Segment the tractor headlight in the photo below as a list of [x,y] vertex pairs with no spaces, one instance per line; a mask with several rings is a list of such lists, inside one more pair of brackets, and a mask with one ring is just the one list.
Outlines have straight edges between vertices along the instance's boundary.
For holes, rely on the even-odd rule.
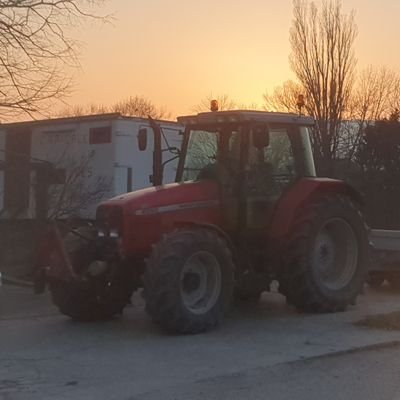
[[97,230],[97,235],[99,238],[103,238],[107,237],[112,238],[119,238],[120,236],[120,234],[117,229],[110,229],[109,231],[104,229],[101,229],[101,228]]
[[98,229],[97,232],[97,236],[100,237],[105,237],[106,235],[105,231],[101,229]]
[[114,229],[111,229],[109,233],[109,237],[112,238],[118,238],[120,236],[118,230]]
[[123,211],[120,207],[116,207],[107,205],[103,205],[98,207],[96,216],[97,236],[100,238],[117,238],[121,237],[123,230]]

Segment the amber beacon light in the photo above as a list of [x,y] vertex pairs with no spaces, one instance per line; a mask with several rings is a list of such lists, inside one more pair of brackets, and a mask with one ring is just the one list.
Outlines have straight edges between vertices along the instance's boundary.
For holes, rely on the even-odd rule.
[[299,111],[300,116],[302,113],[302,109],[305,105],[305,100],[304,95],[300,94],[299,94],[297,98],[297,102],[296,104]]
[[219,108],[218,101],[216,100],[211,100],[210,105],[210,110],[213,112],[215,112],[219,110]]

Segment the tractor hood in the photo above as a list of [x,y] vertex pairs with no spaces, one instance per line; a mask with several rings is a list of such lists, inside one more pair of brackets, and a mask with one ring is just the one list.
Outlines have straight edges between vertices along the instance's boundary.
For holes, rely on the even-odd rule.
[[125,215],[134,215],[138,216],[151,215],[162,213],[170,213],[176,211],[219,206],[219,190],[218,185],[215,181],[207,180],[202,181],[181,183],[175,183],[154,187],[144,189],[118,196],[101,203],[99,209],[118,206],[117,207],[123,210]]
[[222,218],[219,188],[217,182],[209,180],[194,182],[178,183],[144,189],[122,195],[101,203],[97,209],[96,222],[97,227],[106,235],[117,234],[121,237],[120,248],[121,255],[148,254],[151,250],[151,245],[158,242],[164,234],[170,232],[183,225],[190,224],[210,224],[220,226]]

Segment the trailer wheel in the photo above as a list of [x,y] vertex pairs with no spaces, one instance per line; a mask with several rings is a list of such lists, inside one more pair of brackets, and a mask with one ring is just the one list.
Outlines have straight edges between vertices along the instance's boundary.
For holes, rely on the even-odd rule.
[[[91,244],[86,240],[71,233],[69,233],[64,240],[65,247],[70,257],[75,271],[81,279],[78,281],[72,280],[68,281],[51,279],[49,283],[49,287],[52,297],[53,302],[59,309],[61,313],[77,321],[87,321],[106,320],[122,312],[123,308],[129,303],[133,290],[130,279],[125,276],[121,276],[126,272],[116,266],[105,262],[93,261],[93,250]],[[87,237],[92,237],[96,233],[89,228],[84,227],[76,229],[80,234]],[[57,262],[57,255],[52,255],[53,262]]]
[[326,197],[307,205],[297,213],[298,216],[292,228],[283,268],[280,279],[280,290],[286,297],[288,303],[295,306],[300,310],[308,312],[329,312],[342,311],[350,304],[354,304],[357,296],[362,290],[366,275],[368,259],[368,243],[367,230],[361,214],[358,209],[348,197],[336,195]]
[[179,230],[167,235],[154,247],[151,255],[147,262],[144,278],[144,294],[147,311],[154,321],[167,331],[179,333],[197,333],[206,331],[218,325],[221,321],[231,299],[234,282],[234,268],[231,253],[227,244],[218,234],[207,229],[194,229]]

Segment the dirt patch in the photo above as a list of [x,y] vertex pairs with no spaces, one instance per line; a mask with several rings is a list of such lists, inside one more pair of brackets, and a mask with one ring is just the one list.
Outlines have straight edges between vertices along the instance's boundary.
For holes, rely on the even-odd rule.
[[369,328],[387,330],[389,331],[400,330],[400,311],[390,313],[386,314],[380,314],[371,316],[367,316],[367,317],[357,322],[356,325]]

